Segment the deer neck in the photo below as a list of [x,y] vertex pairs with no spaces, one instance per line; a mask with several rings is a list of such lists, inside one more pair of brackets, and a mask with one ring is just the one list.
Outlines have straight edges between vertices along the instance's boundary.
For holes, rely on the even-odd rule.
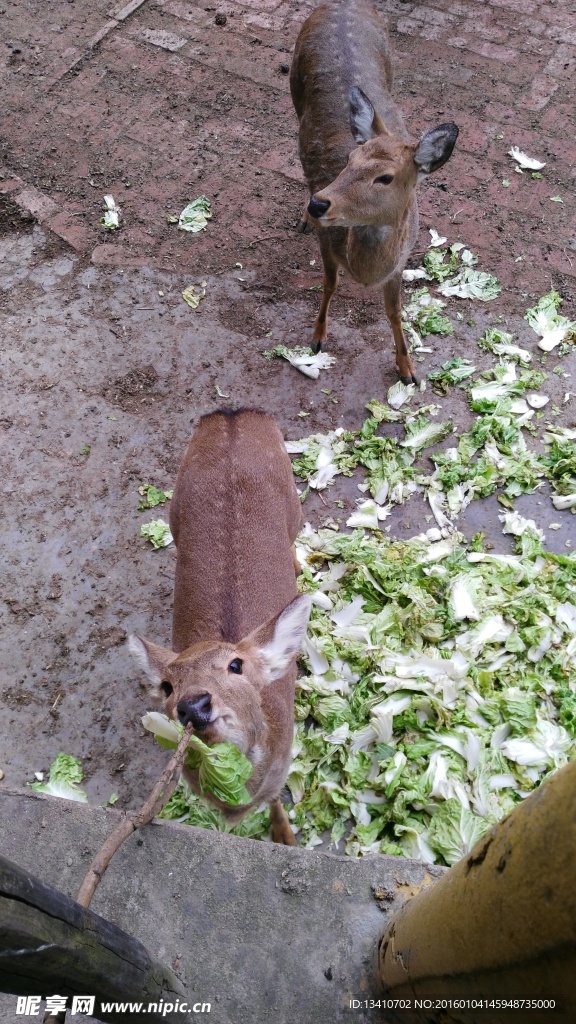
[[346,255],[349,271],[356,280],[367,286],[376,284],[390,277],[394,272],[409,244],[410,203],[394,226],[384,225],[357,226],[348,229]]

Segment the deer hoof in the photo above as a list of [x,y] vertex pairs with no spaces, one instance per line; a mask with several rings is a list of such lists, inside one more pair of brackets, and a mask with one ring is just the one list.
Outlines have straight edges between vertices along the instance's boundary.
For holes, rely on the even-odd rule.
[[406,385],[412,384],[417,385],[420,383],[414,374],[409,375],[411,376],[400,376],[401,382]]
[[308,219],[302,218],[299,222],[297,226],[297,233],[312,233],[314,229],[313,226]]
[[310,343],[310,347],[313,354],[319,353],[322,349],[322,340],[311,339],[313,340]]

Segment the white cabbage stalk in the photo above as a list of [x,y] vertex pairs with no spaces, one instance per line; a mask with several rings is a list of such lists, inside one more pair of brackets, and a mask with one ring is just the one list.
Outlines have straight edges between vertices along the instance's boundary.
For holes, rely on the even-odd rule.
[[452,524],[449,524],[449,536],[439,541],[431,543],[422,560],[424,563],[439,562],[451,553],[459,542],[460,535],[456,532]]
[[512,774],[500,773],[502,774],[493,775],[490,779],[488,784],[491,791],[495,791],[507,788],[516,789],[517,785],[516,780]]
[[365,826],[371,824],[371,817],[365,804],[358,800],[350,800],[350,811],[358,823]]
[[544,532],[537,526],[534,520],[523,518],[516,510],[499,514],[499,520],[504,524],[502,533],[518,536],[527,533],[538,538],[542,542],[545,538]]
[[[378,742],[390,743],[393,731],[393,718],[409,708],[412,700],[411,696],[403,697],[390,697],[386,700],[372,707],[371,712],[371,724],[377,735]],[[400,755],[396,754],[394,760]]]
[[344,723],[325,737],[330,744],[341,745],[347,741],[350,735],[350,727],[348,723]]
[[527,350],[512,344],[494,342],[491,347],[493,352],[497,355],[505,355],[511,358],[515,357],[521,362],[528,365],[532,360],[532,354]]
[[469,773],[474,772],[478,767],[480,759],[481,747],[480,737],[470,729],[468,728],[463,730],[466,736],[465,749],[465,753],[467,764],[467,769]]
[[314,592],[310,595],[312,604],[317,606],[327,611],[331,610],[333,606],[333,602],[328,596],[328,595],[319,590]]
[[447,297],[478,299],[482,301],[489,301],[497,296],[501,292],[501,287],[498,281],[494,276],[487,273],[467,268],[454,278],[449,279],[441,284],[438,289],[441,294]]
[[388,517],[391,511],[391,505],[382,506],[377,504],[374,499],[368,499],[358,504],[357,511],[352,514],[345,523],[350,527],[361,527],[375,530],[379,528],[379,523]]
[[464,759],[466,758],[466,748],[464,740],[458,736],[450,733],[431,733],[429,738],[436,740],[439,744],[447,747],[457,753]]
[[462,648],[475,658],[487,643],[492,643],[505,640],[513,631],[513,627],[505,622],[499,613],[483,620],[470,630],[457,637],[455,641],[458,647]]
[[556,510],[563,510],[576,507],[576,492],[570,495],[556,495],[552,496],[552,501]]
[[309,481],[310,487],[320,490],[325,488],[334,478],[340,472],[333,461],[333,451],[331,447],[327,445],[321,447],[316,460],[316,471]]
[[337,359],[333,356],[324,352],[303,354],[286,349],[282,355],[288,362],[305,375],[313,379],[317,379],[321,369],[326,369],[332,366]]
[[366,751],[377,741],[377,732],[373,725],[369,724],[351,734],[350,752],[355,753],[361,751]]
[[429,245],[429,247],[440,247],[447,242],[447,238],[439,234],[435,229],[431,228],[429,231],[431,238]]
[[445,514],[442,508],[442,505],[445,499],[445,493],[441,490],[429,488],[426,496],[435,519],[440,529],[450,532],[454,531],[454,526]]
[[476,401],[484,399],[493,400],[509,396],[511,391],[506,382],[498,381],[491,381],[476,386],[470,389],[470,394],[472,401]]
[[533,731],[532,739],[511,739],[502,744],[502,751],[507,758],[523,766],[557,766],[564,762],[572,744],[570,736],[563,727],[553,722],[541,719]]
[[457,798],[463,807],[470,810],[470,803],[463,784],[448,774],[448,763],[440,751],[435,751],[431,754],[429,767],[426,773],[427,780],[431,782],[430,796],[434,798],[444,800],[452,798]]
[[114,230],[119,227],[120,209],[117,205],[112,195],[105,195],[104,198],[105,211],[104,215],[101,219],[101,223],[109,230]]
[[519,165],[521,169],[540,170],[547,165],[546,163],[530,157],[522,151],[516,146],[512,146],[508,153]]
[[544,656],[551,647],[553,642],[552,630],[547,635],[546,633],[540,643],[529,648],[526,655],[529,660],[534,663],[537,663],[542,660]]
[[323,840],[314,831],[312,831],[308,840],[305,845],[304,843],[303,849],[310,850],[320,845],[323,845]]
[[511,731],[511,727],[510,723],[506,722],[497,726],[493,731],[490,743],[491,749],[501,749],[502,745],[507,739]]
[[388,390],[387,397],[388,404],[394,409],[398,409],[412,398],[416,388],[415,384],[404,385],[400,380]]
[[539,409],[545,406],[550,400],[548,396],[541,394],[534,393],[526,396],[526,400],[529,405],[534,409]]
[[576,428],[563,428],[549,425],[546,430],[543,439],[546,444],[552,444],[554,440],[576,440]]
[[559,603],[556,609],[556,624],[565,626],[567,630],[576,636],[576,605],[569,602],[562,603]]
[[141,721],[144,728],[156,735],[171,742],[178,744],[182,735],[182,730],[178,728],[177,724],[166,715],[160,712],[152,711],[143,716]]
[[423,447],[431,445],[442,439],[445,435],[444,424],[437,424],[429,422],[422,427],[406,436],[399,444],[403,447],[416,451]]
[[407,269],[403,271],[402,277],[405,282],[412,282],[418,280],[433,280],[433,278],[428,274],[424,268],[419,268],[417,269]]
[[306,636],[302,642],[302,651],[308,659],[313,673],[322,675],[330,668],[329,663],[326,658],[317,647],[310,637]]
[[424,829],[421,833],[414,828],[406,825],[396,824],[394,830],[399,837],[406,857],[412,858],[427,863],[434,864],[438,858],[427,842],[428,830]]
[[480,613],[474,602],[476,595],[474,586],[472,580],[468,577],[461,575],[453,581],[450,596],[450,604],[452,608],[454,619],[457,621],[468,619],[479,621],[480,617]]
[[512,398],[511,400],[510,411],[515,415],[531,418],[534,414],[534,410],[531,410],[527,402],[524,398]]
[[357,595],[352,601],[346,604],[339,610],[331,615],[330,617],[336,626],[343,627],[349,626],[355,621],[362,610],[364,604],[364,600],[361,595]]
[[[301,454],[305,452],[308,446],[309,438],[292,441],[286,440],[284,443],[286,450],[289,454]],[[311,530],[310,524],[306,524]]]
[[407,761],[406,755],[399,750],[394,756],[390,763],[390,766],[384,774],[384,779],[387,786],[390,783],[398,771],[406,765]]

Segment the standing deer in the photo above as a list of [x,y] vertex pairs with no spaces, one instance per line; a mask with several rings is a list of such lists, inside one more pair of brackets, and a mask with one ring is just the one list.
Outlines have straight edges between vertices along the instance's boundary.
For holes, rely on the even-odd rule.
[[[339,265],[364,286],[382,286],[386,312],[394,335],[397,368],[404,383],[415,381],[414,367],[409,355],[401,322],[401,275],[418,235],[418,212],[415,187],[420,178],[440,168],[450,157],[459,131],[455,123],[445,123],[426,132],[416,145],[409,140],[400,111],[391,96],[392,72],[386,22],[366,0],[333,0],[317,7],[303,25],[297,40],[290,75],[291,97],[300,122],[299,139],[300,159],[312,196],[299,226],[303,232],[316,225],[324,268],[322,300],[312,336],[312,350],[318,352],[327,338],[327,319],[330,302],[337,285]],[[350,131],[357,145],[351,152]]]
[[[233,808],[206,794],[230,822],[237,821],[264,801],[270,802],[273,841],[293,846],[294,837],[279,796],[289,771],[294,724],[295,660],[305,633],[310,610],[310,597],[296,594],[294,542],[301,524],[301,506],[281,433],[271,417],[257,410],[219,411],[203,417],[193,435],[178,474],[170,514],[170,527],[177,546],[172,651],[133,635],[128,642],[132,654],[152,683],[155,700],[164,703],[167,715],[185,725],[190,723],[206,743],[231,742],[247,756],[255,769],[247,784],[251,803]],[[192,788],[200,794],[197,771],[183,772]]]

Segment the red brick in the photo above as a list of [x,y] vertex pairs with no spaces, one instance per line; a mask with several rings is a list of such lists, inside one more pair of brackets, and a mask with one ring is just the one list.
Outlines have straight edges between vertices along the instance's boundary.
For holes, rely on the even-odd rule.
[[480,42],[475,39],[468,39],[460,37],[445,40],[452,46],[457,46],[469,50],[475,53],[479,53],[490,60],[504,61],[509,60],[518,60],[518,50],[513,50],[506,46],[500,46],[496,43]]
[[507,11],[514,11],[523,14],[530,14],[539,12],[542,6],[534,0],[489,0],[490,5],[495,7],[502,8]]
[[566,45],[560,45],[544,67],[544,73],[555,76],[563,80],[573,75],[576,69],[576,57],[574,53],[573,47]]
[[66,241],[71,247],[80,252],[85,252],[89,248],[92,235],[91,228],[81,221],[80,217],[74,217],[71,211],[64,209],[47,220],[43,226],[47,227],[54,233]]
[[446,13],[435,9],[428,4],[424,6],[419,5],[412,8],[410,17],[421,20],[427,24],[434,24],[442,26],[451,27],[455,20],[454,16],[450,13]]
[[538,111],[547,105],[550,99],[559,87],[559,82],[554,78],[549,75],[537,75],[533,80],[529,91],[520,101],[521,105],[525,106],[531,110]]

